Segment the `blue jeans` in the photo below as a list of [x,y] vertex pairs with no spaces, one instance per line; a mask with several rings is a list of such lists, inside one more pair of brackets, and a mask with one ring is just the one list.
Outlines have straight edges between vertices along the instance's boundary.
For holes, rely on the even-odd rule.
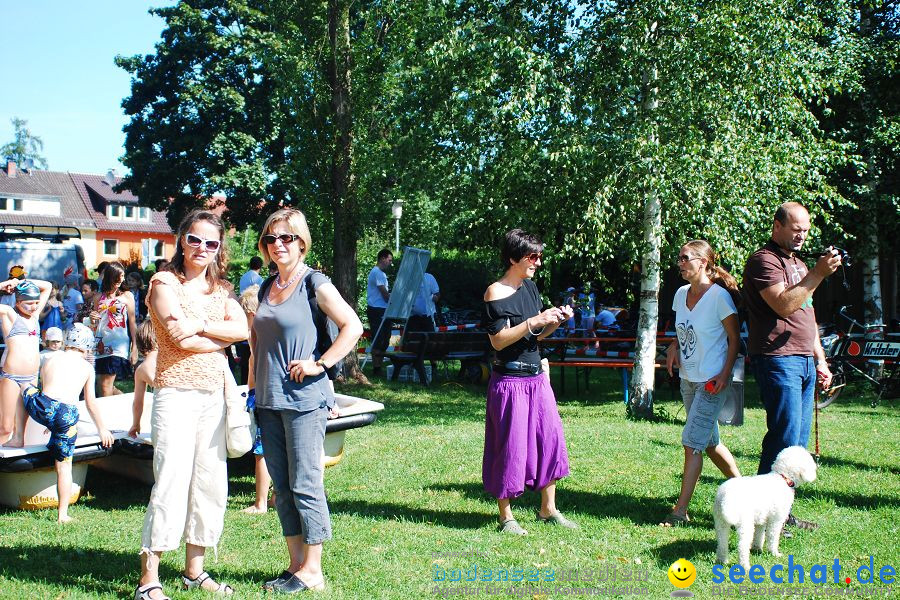
[[778,453],[785,448],[792,446],[807,446],[811,427],[816,379],[815,363],[813,356],[789,355],[785,356],[755,355],[751,357],[751,366],[759,386],[762,401],[766,411],[767,432],[762,441],[762,448],[758,473],[762,474],[769,473]]
[[256,413],[261,432],[266,463],[276,495],[275,504],[284,536],[302,536],[304,543],[312,545],[324,542],[332,538],[330,517],[324,486],[323,446],[328,410],[323,403],[320,408],[305,412],[257,408]]

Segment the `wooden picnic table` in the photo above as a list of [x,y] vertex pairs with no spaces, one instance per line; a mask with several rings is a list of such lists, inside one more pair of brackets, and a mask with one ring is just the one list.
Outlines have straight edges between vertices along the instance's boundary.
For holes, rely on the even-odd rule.
[[[580,374],[584,374],[586,389],[589,389],[589,378],[591,370],[595,368],[617,368],[622,376],[624,404],[629,404],[629,375],[634,366],[634,345],[637,337],[627,336],[598,336],[596,337],[569,337],[547,338],[540,341],[541,345],[562,347],[550,352],[548,358],[551,367],[560,367],[560,391],[565,392],[565,367],[575,367],[576,379],[576,390],[579,389]],[[674,332],[658,332],[656,341],[657,345],[657,354],[654,366],[658,368],[665,368],[665,347],[675,339]],[[622,345],[631,344],[627,348],[609,349],[609,345]],[[552,359],[554,355],[559,356],[557,360]]]

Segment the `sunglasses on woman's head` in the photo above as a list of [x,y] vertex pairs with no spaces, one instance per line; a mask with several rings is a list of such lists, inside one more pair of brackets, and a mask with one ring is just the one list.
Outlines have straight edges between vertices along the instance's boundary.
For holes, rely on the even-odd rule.
[[542,259],[542,253],[532,253],[530,254],[525,256],[526,259],[535,264],[538,260]]
[[273,235],[275,234],[267,234],[262,236],[261,239],[264,244],[270,245],[275,244],[276,240],[280,240],[284,246],[296,240],[300,239],[300,236],[296,234],[290,234],[284,233],[286,234]]
[[205,249],[212,252],[215,252],[221,247],[221,240],[208,240],[187,232],[185,236],[185,243],[192,248],[198,248],[205,245]]

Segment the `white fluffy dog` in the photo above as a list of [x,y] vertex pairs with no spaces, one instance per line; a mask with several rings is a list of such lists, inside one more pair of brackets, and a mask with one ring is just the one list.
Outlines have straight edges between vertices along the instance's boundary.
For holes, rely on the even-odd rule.
[[723,564],[728,560],[730,527],[734,526],[736,530],[739,561],[746,571],[750,568],[749,557],[751,546],[755,550],[761,550],[764,535],[769,552],[776,557],[782,556],[779,552],[780,533],[789,515],[794,499],[794,486],[816,480],[817,465],[807,450],[800,446],[792,446],[782,450],[777,456],[769,474],[732,478],[721,484],[717,492],[714,509],[714,520],[718,541],[716,561]]

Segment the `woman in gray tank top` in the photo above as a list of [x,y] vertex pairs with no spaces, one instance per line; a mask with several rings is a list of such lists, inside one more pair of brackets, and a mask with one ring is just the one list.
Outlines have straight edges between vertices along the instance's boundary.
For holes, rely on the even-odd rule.
[[[325,582],[321,567],[322,543],[331,538],[330,516],[325,496],[322,459],[325,429],[329,405],[333,399],[325,371],[353,350],[363,330],[360,320],[327,277],[305,266],[304,259],[310,248],[311,240],[305,216],[298,210],[286,208],[276,211],[266,221],[257,247],[266,263],[275,262],[279,274],[263,283],[261,300],[252,325],[250,343],[253,361],[248,384],[256,393],[256,409],[266,463],[273,482],[276,508],[289,551],[290,564],[281,574],[265,582],[265,589],[288,593],[325,588]],[[318,306],[339,327],[339,334],[327,351],[320,355],[317,349],[316,332],[308,296],[311,287],[314,291]]]

